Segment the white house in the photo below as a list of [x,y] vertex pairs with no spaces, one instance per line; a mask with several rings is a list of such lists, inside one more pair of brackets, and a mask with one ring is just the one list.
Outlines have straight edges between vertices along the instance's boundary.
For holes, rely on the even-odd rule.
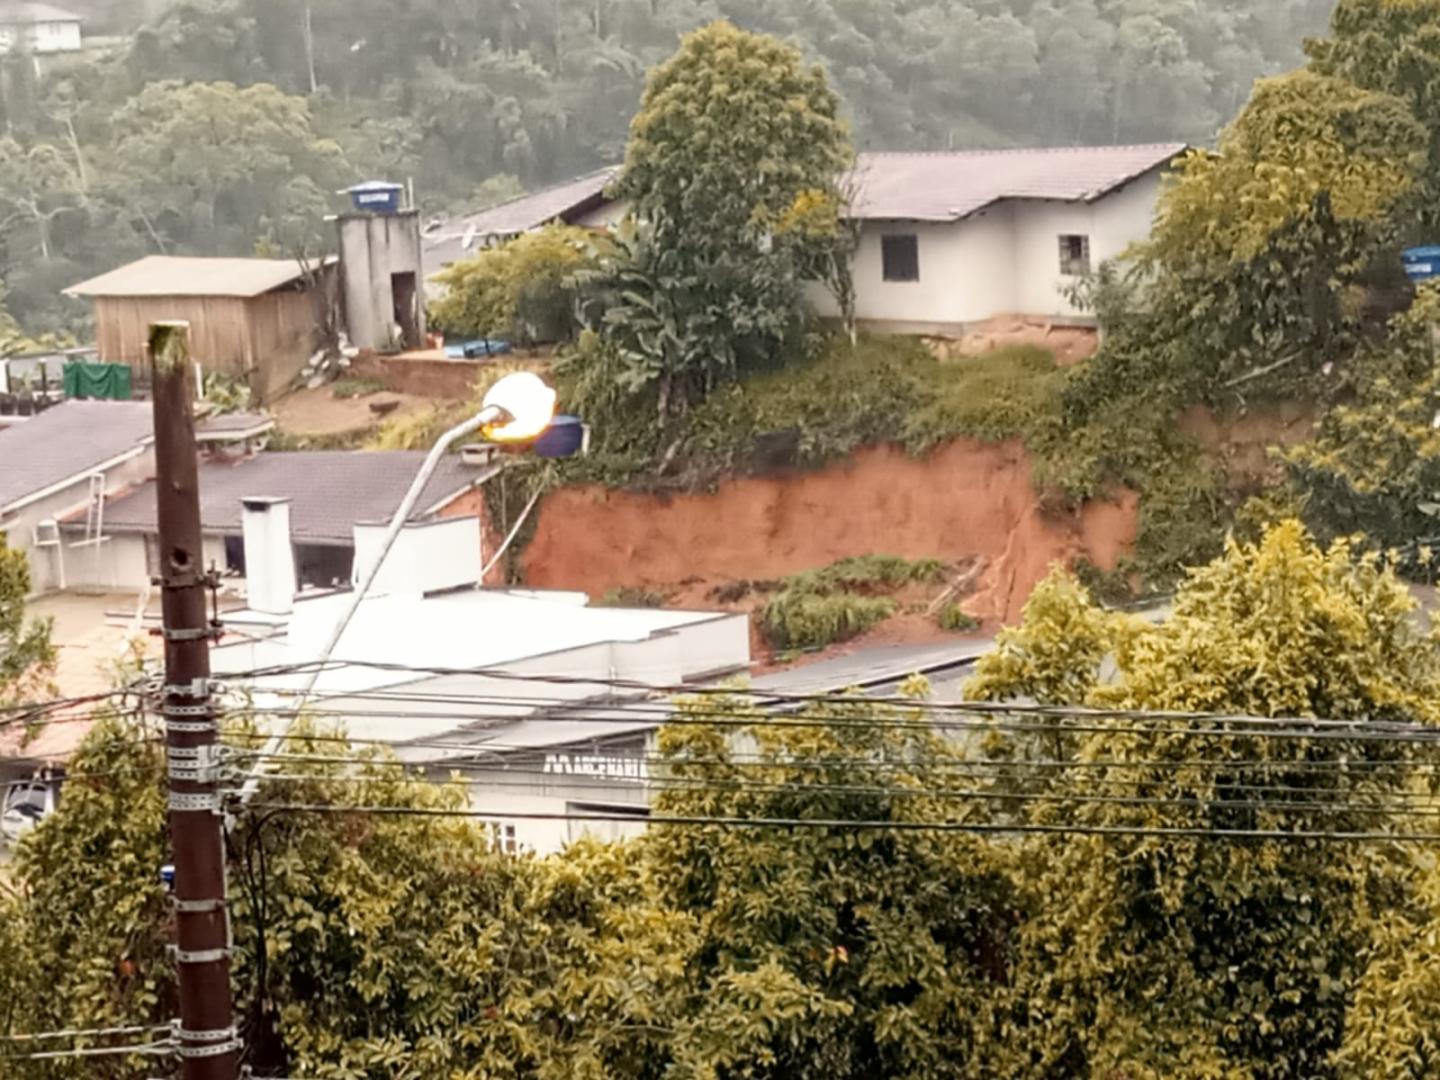
[[[205,564],[237,578],[246,575],[242,503],[251,498],[285,499],[292,503],[292,542],[298,585],[323,589],[351,581],[354,552],[353,530],[357,522],[389,520],[427,454],[423,451],[265,451],[253,453],[237,449],[236,440],[253,438],[255,428],[247,426],[248,416],[218,416],[196,431],[203,447],[198,472]],[[141,591],[158,570],[158,528],[154,469],[108,499],[98,533],[104,537],[104,557],[69,557],[67,584],[116,591]],[[423,493],[413,517],[422,521],[442,514],[485,477],[484,471],[466,463],[459,455],[446,455]],[[68,548],[85,541],[87,528],[95,532],[93,517],[82,508],[61,518],[59,528]],[[230,434],[230,444],[212,453],[204,444],[223,433]]]
[[82,47],[81,16],[45,3],[10,0],[0,0],[0,56],[16,49],[36,56],[80,51]]
[[[848,217],[860,225],[860,241],[853,266],[858,319],[867,330],[957,337],[991,319],[1006,315],[1082,324],[1094,323],[1065,297],[1066,286],[1149,235],[1163,175],[1187,148],[1182,142],[1150,145],[927,153],[864,153],[843,186],[850,201]],[[425,241],[427,276],[486,245],[556,221],[596,228],[609,228],[625,214],[625,205],[604,196],[618,170],[612,168],[517,199],[451,224],[437,224]],[[817,285],[808,291],[821,315],[838,315],[834,298]]]
[[[1181,143],[1157,145],[942,153],[863,154],[851,179],[850,218],[861,225],[854,267],[857,318],[870,330],[955,336],[994,317],[1010,315],[1083,323],[1084,315],[1064,295],[1066,286],[1149,235],[1163,174],[1187,148]],[[816,287],[811,294],[822,314],[837,314],[833,299]]]

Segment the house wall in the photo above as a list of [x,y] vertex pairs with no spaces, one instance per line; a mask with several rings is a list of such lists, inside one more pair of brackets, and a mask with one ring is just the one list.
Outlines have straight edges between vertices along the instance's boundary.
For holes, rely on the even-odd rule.
[[1123,254],[1132,244],[1149,237],[1161,178],[1158,172],[1142,178],[1092,204],[1034,201],[1015,204],[1015,230],[1017,314],[1066,318],[1084,315],[1062,295],[1061,288],[1075,280],[1060,273],[1059,236],[1078,233],[1090,237],[1091,268]]
[[[420,348],[426,329],[424,307],[424,273],[418,211],[407,211],[394,214],[346,214],[338,219],[345,324],[350,341],[356,348],[382,351],[402,346]],[[391,329],[396,320],[392,274],[414,273],[416,286],[415,305],[411,313],[419,332],[413,341],[397,341]]]
[[[586,835],[609,840],[639,835],[645,828],[643,820],[581,821],[530,819],[513,815],[558,815],[596,813],[603,816],[605,809],[648,808],[651,792],[647,759],[654,733],[644,732],[501,755],[489,754],[466,766],[470,804],[477,813],[496,816],[494,824],[513,827],[520,851],[551,854]],[[435,768],[436,775],[446,775],[443,767]]]
[[[146,552],[156,550],[157,538],[154,534],[108,534],[106,542],[98,547],[66,547],[64,552],[66,588],[112,592],[143,592],[155,573],[153,556]],[[226,567],[224,537],[206,535],[203,539],[202,565],[208,570],[212,565],[223,573]],[[75,535],[66,533],[67,545],[77,539]]]
[[78,51],[82,46],[81,23],[73,21],[43,21],[21,25],[11,24],[0,25],[0,55],[7,53],[20,41],[28,52],[38,54]]
[[310,356],[323,321],[323,291],[283,290],[248,299],[219,297],[97,297],[95,301],[96,334],[99,360],[143,367],[150,324],[158,321],[181,320],[190,323],[190,349],[204,373],[217,373],[247,381],[262,404],[288,384]]
[[[97,562],[93,550],[68,546],[72,539],[66,536],[63,552],[50,547],[37,549],[33,543],[36,526],[47,520],[57,520],[76,513],[83,515],[89,502],[89,479],[84,476],[42,499],[7,514],[0,514],[0,531],[5,533],[10,546],[26,552],[30,561],[32,594],[40,594],[61,588],[63,559],[64,583],[73,586],[72,573],[88,565],[90,576],[100,579],[97,584],[119,590],[142,589],[148,579],[142,568],[138,579],[125,568],[122,556],[106,555]],[[107,498],[155,475],[153,449],[146,447],[134,456],[105,470]]]

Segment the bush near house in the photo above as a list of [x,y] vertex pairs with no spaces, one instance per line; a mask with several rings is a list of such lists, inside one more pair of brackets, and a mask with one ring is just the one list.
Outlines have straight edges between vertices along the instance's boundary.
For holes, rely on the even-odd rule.
[[429,306],[429,320],[436,329],[455,337],[504,337],[523,345],[569,341],[575,333],[574,287],[568,278],[593,260],[600,240],[595,234],[581,228],[553,225],[483,251],[446,269],[436,278],[448,291]]

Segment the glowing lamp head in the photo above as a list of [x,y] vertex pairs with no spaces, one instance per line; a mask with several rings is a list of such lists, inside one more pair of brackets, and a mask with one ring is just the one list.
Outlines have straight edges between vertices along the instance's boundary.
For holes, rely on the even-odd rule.
[[555,413],[556,392],[533,372],[517,372],[501,379],[492,386],[483,399],[484,409],[500,409],[502,417],[483,426],[481,432],[486,439],[495,443],[523,443],[535,440],[551,425]]

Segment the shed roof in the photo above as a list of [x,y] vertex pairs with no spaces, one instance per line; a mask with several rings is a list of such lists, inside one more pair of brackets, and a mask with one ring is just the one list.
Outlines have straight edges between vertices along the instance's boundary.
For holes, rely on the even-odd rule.
[[66,295],[100,297],[151,297],[190,296],[252,298],[302,279],[305,272],[297,261],[250,258],[217,258],[152,255],[65,289]]
[[[232,461],[202,461],[199,471],[202,528],[209,534],[240,535],[242,531],[242,498],[271,497],[291,499],[291,534],[300,541],[350,545],[353,541],[353,525],[390,519],[427,454],[421,451],[314,451],[306,452],[266,452]],[[114,533],[154,533],[157,527],[155,486],[152,480],[107,503],[105,529]],[[444,458],[417,505],[420,516],[470,487],[477,474],[454,455]]]
[[852,219],[956,221],[996,202],[1008,199],[1032,199],[1076,202],[1097,200],[1124,184],[1171,162],[1188,148],[1183,142],[1145,145],[932,153],[868,153],[861,155],[851,179],[855,190],[850,213]]
[[8,2],[0,0],[0,23],[13,25],[52,22],[83,22],[81,15],[47,4],[23,0]]
[[153,441],[152,406],[149,402],[66,401],[16,425],[0,428],[0,511],[63,482],[80,479],[103,465]]

